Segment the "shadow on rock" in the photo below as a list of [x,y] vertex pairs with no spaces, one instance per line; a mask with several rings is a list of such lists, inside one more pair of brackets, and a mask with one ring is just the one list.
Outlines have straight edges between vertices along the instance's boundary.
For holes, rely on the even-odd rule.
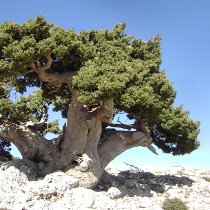
[[123,194],[124,195],[133,196],[152,197],[151,191],[153,191],[157,193],[163,193],[169,189],[173,186],[177,186],[176,185],[180,187],[185,186],[191,187],[193,182],[195,182],[193,180],[185,176],[180,177],[173,175],[167,174],[169,175],[156,175],[150,172],[134,172],[129,170],[127,171],[123,171],[121,172],[117,175],[112,175],[107,172],[104,173],[99,184],[97,185],[96,190],[107,190],[112,187],[115,187],[119,189]]

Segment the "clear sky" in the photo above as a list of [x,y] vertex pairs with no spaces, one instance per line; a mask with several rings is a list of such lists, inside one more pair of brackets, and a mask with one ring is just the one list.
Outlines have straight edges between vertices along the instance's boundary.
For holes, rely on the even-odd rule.
[[162,68],[165,69],[170,80],[173,84],[177,92],[177,97],[175,105],[183,104],[185,109],[190,111],[192,118],[201,122],[200,133],[199,138],[201,145],[199,149],[189,155],[175,157],[165,154],[158,150],[159,156],[156,156],[144,148],[135,148],[124,153],[112,162],[117,164],[124,162],[137,165],[141,167],[141,165],[158,166],[182,165],[197,168],[210,167],[210,131],[209,127],[210,111],[210,43],[210,0],[120,0],[61,0],[57,1],[53,0],[24,0],[18,1],[4,0],[0,0],[1,4],[0,9],[0,23],[10,20],[20,23],[25,21],[30,18],[34,18],[39,15],[45,16],[47,20],[56,24],[64,28],[72,28],[77,31],[95,29],[112,29],[115,23],[123,22],[127,22],[127,33],[146,40],[159,33],[162,38],[162,55],[163,61]]

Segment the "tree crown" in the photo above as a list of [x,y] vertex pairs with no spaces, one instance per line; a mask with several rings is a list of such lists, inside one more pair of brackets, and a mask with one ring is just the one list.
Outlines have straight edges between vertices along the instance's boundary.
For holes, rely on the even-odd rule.
[[[42,16],[22,24],[18,24],[8,21],[0,25],[0,117],[1,122],[13,123],[19,125],[31,121],[35,123],[43,119],[48,121],[48,106],[53,103],[55,111],[61,111],[65,118],[71,98],[71,93],[76,92],[79,101],[90,107],[100,106],[104,100],[112,98],[115,104],[116,114],[120,111],[127,113],[129,118],[134,119],[136,124],[142,121],[146,123],[155,144],[166,152],[172,153],[175,155],[189,153],[200,146],[197,138],[199,131],[199,122],[192,121],[189,117],[189,113],[184,111],[182,107],[174,107],[173,104],[176,94],[174,88],[167,78],[165,72],[160,69],[161,62],[160,41],[160,36],[156,36],[147,41],[139,39],[135,39],[131,36],[125,35],[126,25],[125,23],[116,24],[112,31],[106,30],[100,30],[82,31],[78,34],[72,30],[66,30],[49,23]],[[49,74],[59,75],[65,73],[72,73],[73,77],[69,82],[65,82],[59,86],[55,83],[49,83],[40,78],[38,73],[34,70],[37,66],[41,68],[47,65],[49,56],[52,61],[46,71]],[[15,103],[10,96],[11,91],[16,91],[20,93],[26,92],[28,87],[36,87],[42,89],[31,95],[27,96],[21,96]],[[59,133],[58,122],[53,122],[39,132],[43,133],[51,131]]]

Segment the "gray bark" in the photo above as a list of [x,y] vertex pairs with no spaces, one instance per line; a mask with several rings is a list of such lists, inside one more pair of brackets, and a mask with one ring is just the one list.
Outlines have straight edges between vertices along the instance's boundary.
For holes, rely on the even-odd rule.
[[23,158],[28,159],[30,159],[37,162],[38,161],[47,161],[45,162],[52,160],[52,159],[58,151],[59,150],[57,146],[53,142],[49,141],[48,141],[41,135],[37,132],[30,128],[26,126],[6,125],[1,125],[0,128],[0,138],[4,140],[4,141],[8,141],[14,143],[19,150]]
[[157,154],[154,148],[151,146],[152,142],[151,137],[146,134],[142,132],[130,131],[117,131],[111,130],[111,134],[110,135],[108,131],[108,137],[104,140],[102,142],[98,147],[98,151],[100,158],[102,168],[104,168],[116,157],[125,151],[134,147],[136,147],[141,146],[146,147],[154,153]]

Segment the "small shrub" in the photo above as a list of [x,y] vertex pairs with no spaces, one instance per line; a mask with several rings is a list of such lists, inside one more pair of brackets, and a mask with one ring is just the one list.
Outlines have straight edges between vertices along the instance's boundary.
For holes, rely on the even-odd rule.
[[173,198],[175,199],[166,199],[163,204],[162,208],[165,210],[188,210],[187,206],[185,204],[183,201],[177,198]]

